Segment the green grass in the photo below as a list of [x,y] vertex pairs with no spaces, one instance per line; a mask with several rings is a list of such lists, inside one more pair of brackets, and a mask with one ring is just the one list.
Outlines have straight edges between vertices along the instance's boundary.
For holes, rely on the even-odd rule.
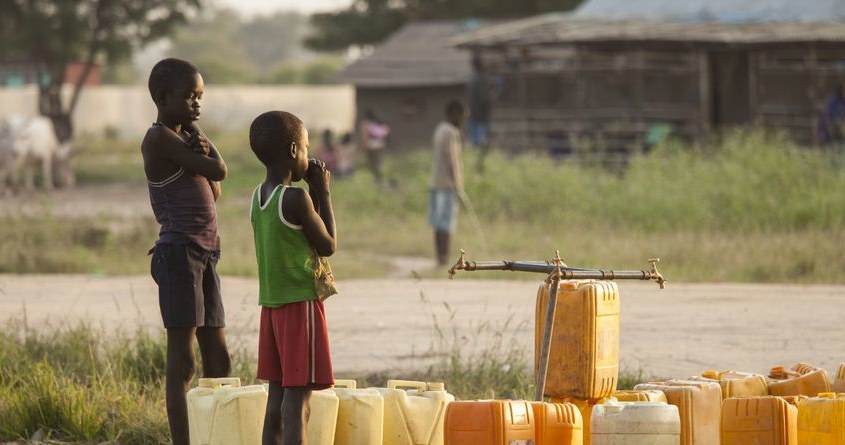
[[[91,444],[107,441],[124,445],[169,444],[164,402],[164,373],[166,345],[164,337],[144,331],[129,334],[124,332],[105,332],[86,324],[60,328],[45,326],[36,329],[19,321],[7,321],[0,333],[0,420],[0,441],[26,440],[37,433],[50,441]],[[356,376],[360,387],[384,386],[387,378],[444,382],[448,391],[460,399],[493,398],[533,398],[534,385],[529,356],[516,341],[504,334],[518,327],[509,322],[501,324],[482,323],[473,327],[473,339],[462,337],[454,328],[454,311],[449,309],[447,318],[433,321],[439,339],[425,355],[439,357],[432,366],[400,375],[380,373]],[[247,385],[255,382],[255,358],[241,347],[235,347],[233,355],[234,373]],[[627,388],[645,380],[641,374],[624,373],[620,374],[620,388]],[[494,339],[482,348],[476,348],[473,342],[486,337]]]
[[[837,248],[845,239],[845,157],[841,154],[794,146],[777,135],[751,130],[728,133],[703,146],[685,146],[673,141],[643,156],[633,157],[622,172],[578,161],[555,162],[538,152],[512,156],[493,151],[482,174],[475,170],[475,150],[465,149],[467,190],[481,223],[479,228],[466,210],[462,212],[452,249],[465,248],[473,259],[548,259],[557,248],[570,265],[609,268],[643,268],[648,257],[662,257],[661,270],[673,281],[845,283],[845,259]],[[363,168],[350,178],[333,182],[333,198],[339,230],[339,249],[331,262],[338,278],[380,277],[389,272],[389,256],[433,257],[432,237],[426,220],[430,161],[427,150],[388,154],[386,164],[390,186],[378,186]],[[152,215],[125,222],[112,215],[84,216],[68,220],[46,208],[43,217],[0,216],[0,250],[13,253],[0,258],[0,272],[47,272],[144,273],[149,268],[145,252],[157,235]],[[255,276],[251,228],[246,219],[251,191],[263,178],[263,170],[248,149],[245,132],[213,135],[231,167],[218,208],[224,253],[219,267],[222,274]],[[83,138],[76,166],[81,184],[106,186],[122,182],[144,187],[137,142]],[[536,279],[527,275],[497,273],[466,276]],[[422,277],[443,276],[443,271],[421,271]]]

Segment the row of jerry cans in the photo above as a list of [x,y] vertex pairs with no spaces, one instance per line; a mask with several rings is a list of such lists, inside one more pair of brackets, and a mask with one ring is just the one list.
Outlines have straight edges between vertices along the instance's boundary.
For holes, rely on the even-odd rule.
[[[313,392],[311,399],[311,414],[307,427],[308,444],[318,445],[441,445],[443,441],[443,425],[446,407],[455,398],[446,392],[443,384],[394,380],[388,381],[387,388],[372,388],[358,389],[355,380],[338,380],[334,388]],[[215,379],[199,379],[199,386],[189,391],[187,396],[191,445],[260,445],[267,398],[266,385],[241,386],[238,378]]]
[[[591,443],[595,445],[679,445],[680,421],[677,407],[660,402],[621,403],[609,400],[603,404],[592,406],[589,423],[582,416],[582,408],[572,403],[553,403],[506,400],[490,400],[486,401],[461,401],[451,403],[447,409],[445,427],[445,445],[581,445]],[[590,425],[591,432],[587,432],[586,425]]]
[[358,388],[355,380],[336,380],[334,388],[312,392],[311,413],[307,432],[310,445],[443,445],[445,409],[455,398],[446,391],[443,383],[394,380],[389,380],[386,388]]
[[[699,376],[693,376],[689,380],[718,382],[722,389],[722,398],[760,396],[768,395],[779,396],[813,396],[831,391],[831,387],[826,370],[804,363],[798,363],[788,370],[781,366],[772,368],[768,376],[734,371],[705,371]],[[845,368],[839,371],[845,373]]]

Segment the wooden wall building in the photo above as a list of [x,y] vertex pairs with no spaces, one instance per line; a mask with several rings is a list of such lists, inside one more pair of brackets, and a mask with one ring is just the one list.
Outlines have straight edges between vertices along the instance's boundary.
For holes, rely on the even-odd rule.
[[354,84],[356,97],[356,128],[366,110],[371,110],[391,127],[388,149],[404,149],[430,146],[431,135],[437,123],[444,118],[445,106],[450,99],[463,99],[466,95],[466,86],[470,76],[470,57],[468,53],[453,47],[450,43],[450,39],[468,30],[467,23],[462,21],[435,21],[431,22],[413,22],[406,25],[374,49],[373,53],[351,64],[340,74],[341,80]]
[[555,13],[482,28],[451,40],[457,47],[480,51],[487,67],[488,75],[496,79],[491,127],[495,144],[512,149],[542,148],[572,150],[592,144],[623,150],[641,149],[650,131],[669,124],[677,136],[696,140],[715,129],[754,123],[783,131],[800,143],[815,143],[820,110],[836,84],[845,82],[845,22],[746,22],[657,20],[644,18],[599,18]]

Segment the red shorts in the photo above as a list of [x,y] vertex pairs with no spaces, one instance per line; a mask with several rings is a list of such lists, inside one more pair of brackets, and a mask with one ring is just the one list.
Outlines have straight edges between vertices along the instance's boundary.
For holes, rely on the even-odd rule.
[[328,388],[334,384],[326,319],[323,304],[318,299],[287,304],[277,308],[262,307],[259,334],[258,361],[257,378],[268,381],[281,382],[283,387],[310,387],[316,390]]

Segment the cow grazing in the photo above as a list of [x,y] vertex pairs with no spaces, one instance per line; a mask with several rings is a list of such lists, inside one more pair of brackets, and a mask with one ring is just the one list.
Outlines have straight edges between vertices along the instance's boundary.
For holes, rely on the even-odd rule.
[[0,122],[0,189],[8,183],[15,189],[20,188],[21,174],[24,174],[24,185],[27,190],[34,189],[34,176],[35,170],[40,163],[42,174],[42,183],[45,190],[53,189],[54,174],[53,169],[54,163],[59,166],[69,165],[71,152],[69,143],[60,143],[55,134],[51,120],[43,116],[34,117],[12,116]]

